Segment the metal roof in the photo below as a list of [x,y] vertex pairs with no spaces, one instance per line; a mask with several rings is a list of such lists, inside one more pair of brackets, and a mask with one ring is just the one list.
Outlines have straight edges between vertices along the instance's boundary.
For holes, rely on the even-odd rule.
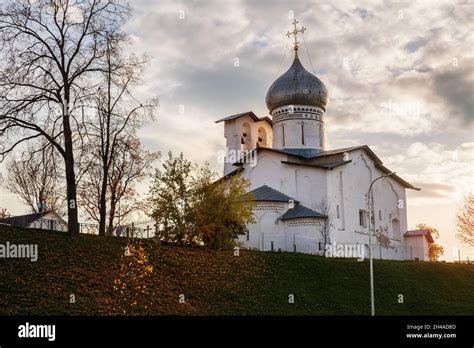
[[266,185],[263,185],[249,192],[248,194],[253,194],[253,200],[258,201],[269,201],[284,202],[288,202],[292,201],[294,202],[298,202],[298,201]]
[[306,218],[327,218],[327,216],[311,209],[304,206],[300,204],[296,204],[294,208],[288,210],[281,218],[282,221],[295,219]]
[[281,163],[288,164],[304,166],[317,168],[326,169],[332,169],[338,166],[352,162],[352,160],[348,160],[346,161],[341,161],[328,163],[320,164],[314,164],[297,162],[287,161],[281,161]]
[[266,97],[266,105],[271,113],[277,107],[289,105],[306,105],[319,106],[325,110],[328,99],[328,90],[322,81],[317,77],[305,69],[301,63],[296,52],[292,66],[286,72],[273,82],[268,91]]
[[216,121],[214,122],[217,123],[218,123],[230,120],[236,119],[240,117],[247,116],[251,117],[254,122],[266,121],[267,122],[271,125],[273,124],[271,119],[270,118],[266,116],[261,118],[257,117],[252,111],[248,111],[246,112],[240,113],[228,116],[223,118]]

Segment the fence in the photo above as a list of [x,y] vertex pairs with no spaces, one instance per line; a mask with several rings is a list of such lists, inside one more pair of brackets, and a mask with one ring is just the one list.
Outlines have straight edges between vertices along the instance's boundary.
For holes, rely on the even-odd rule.
[[[328,245],[324,245],[320,237],[311,237],[306,235],[286,234],[263,233],[252,242],[259,246],[265,251],[276,251],[280,250],[316,254],[323,254],[325,248],[334,248],[331,250],[346,250],[345,246],[359,248],[358,245],[362,245],[364,258],[369,258],[369,247],[367,243],[360,243],[356,241],[347,243],[330,241]],[[399,242],[395,242],[386,248],[378,243],[372,243],[372,257],[376,259],[413,260],[427,261],[429,258],[428,249],[420,246],[408,245]],[[354,249],[346,248],[350,251]]]
[[[152,238],[155,234],[155,226],[154,221],[143,221],[141,222],[133,223],[126,225],[122,225],[115,227],[111,234],[113,236],[122,237],[145,238]],[[64,232],[68,232],[68,227],[66,222],[54,219],[45,219],[41,218],[33,221],[27,219],[23,217],[14,217],[15,221],[5,221],[6,224],[10,224],[15,226],[38,229]],[[86,234],[99,235],[99,225],[92,223],[80,223],[80,234]],[[145,226],[141,227],[138,226],[145,224]]]
[[146,227],[137,227],[135,223],[127,225],[123,225],[117,226],[112,233],[114,236],[121,237],[145,238],[150,238],[154,237],[155,233],[155,229],[154,225],[147,224]]

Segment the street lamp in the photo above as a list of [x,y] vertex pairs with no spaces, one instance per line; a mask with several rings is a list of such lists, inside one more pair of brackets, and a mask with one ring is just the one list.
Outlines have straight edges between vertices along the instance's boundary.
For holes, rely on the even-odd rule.
[[[368,198],[368,211],[369,219],[368,223],[369,243],[369,251],[370,273],[370,286],[371,308],[371,315],[373,316],[375,315],[374,298],[374,290],[373,267],[373,259],[372,255],[371,236],[371,225],[373,214],[373,212],[371,208],[371,204],[370,200],[372,193],[372,188],[374,183],[381,178],[388,177],[395,174],[395,172],[391,172],[381,176],[372,181],[370,185],[367,198]],[[374,219],[373,226],[375,232],[375,217]]]

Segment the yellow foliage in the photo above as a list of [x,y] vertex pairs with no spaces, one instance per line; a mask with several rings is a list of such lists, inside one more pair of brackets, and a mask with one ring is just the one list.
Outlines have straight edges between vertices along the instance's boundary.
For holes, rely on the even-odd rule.
[[124,314],[133,314],[142,307],[146,308],[151,305],[152,297],[146,283],[153,271],[153,267],[150,263],[148,256],[142,245],[141,241],[130,241],[120,259],[120,270],[118,275],[114,280],[113,290],[118,294],[118,299],[114,308]]

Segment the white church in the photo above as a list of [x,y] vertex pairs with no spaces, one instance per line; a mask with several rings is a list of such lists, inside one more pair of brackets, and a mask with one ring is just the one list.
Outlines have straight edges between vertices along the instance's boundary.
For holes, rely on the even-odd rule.
[[[228,116],[215,122],[223,122],[227,156],[224,165],[224,179],[239,174],[251,182],[250,191],[255,202],[254,213],[255,223],[247,225],[248,233],[239,237],[240,245],[247,248],[265,251],[285,251],[321,254],[327,245],[354,245],[364,250],[365,256],[369,256],[369,227],[372,233],[371,241],[373,257],[385,259],[410,259],[427,260],[429,243],[434,242],[428,231],[407,231],[407,216],[406,189],[419,190],[383,165],[381,159],[366,145],[328,150],[325,123],[331,121],[325,117],[328,100],[328,90],[320,79],[305,69],[299,59],[297,34],[306,28],[297,28],[297,21],[293,21],[294,29],[288,36],[294,35],[294,59],[291,67],[271,85],[266,96],[266,104],[271,116],[259,117],[250,111]],[[386,236],[385,243],[378,243],[374,230],[381,231]],[[369,217],[369,189],[372,183],[370,202],[372,218]],[[242,154],[236,158],[231,154]]]

